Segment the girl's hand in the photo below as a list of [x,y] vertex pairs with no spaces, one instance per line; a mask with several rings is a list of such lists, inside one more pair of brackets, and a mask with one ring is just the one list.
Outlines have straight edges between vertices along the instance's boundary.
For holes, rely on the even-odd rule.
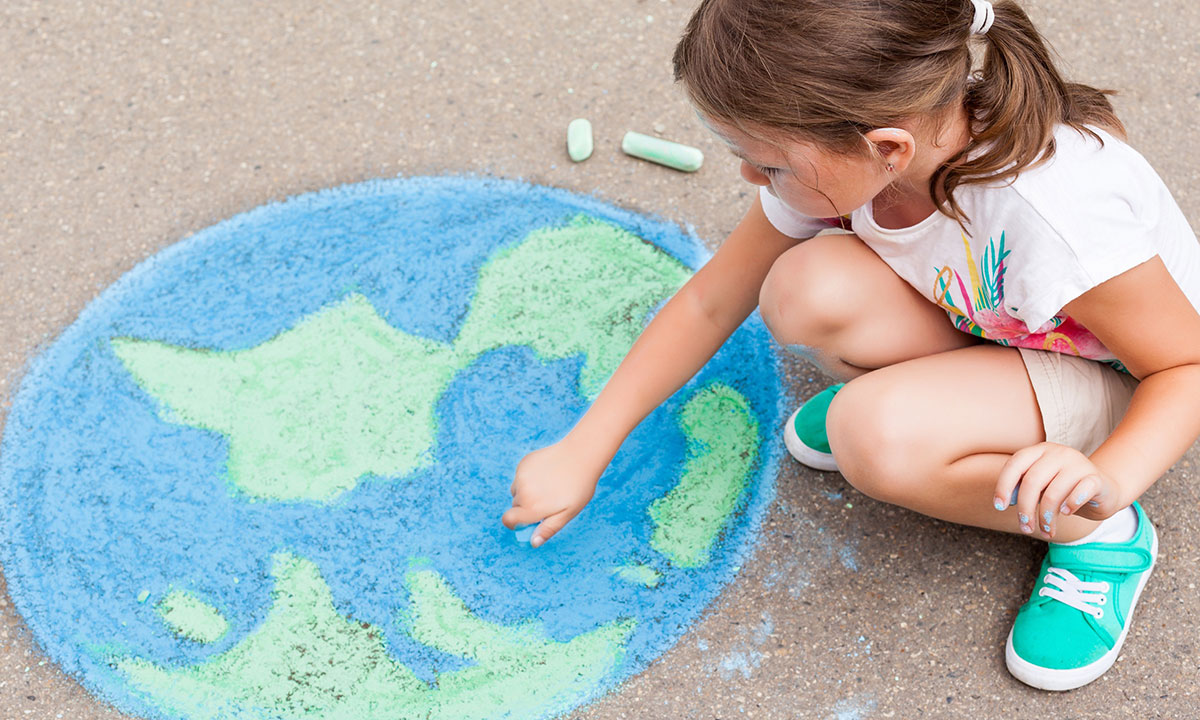
[[596,461],[589,462],[585,454],[569,444],[569,436],[559,442],[528,454],[518,464],[510,491],[513,496],[512,506],[501,516],[501,522],[508,528],[540,522],[531,539],[531,545],[536,548],[554,535],[581,511],[593,497],[598,480],[607,463],[594,467]]
[[1054,538],[1058,517],[1075,514],[1093,520],[1106,519],[1129,504],[1121,496],[1120,488],[1082,453],[1073,448],[1050,442],[1045,442],[1019,450],[1011,456],[999,474],[993,504],[999,510],[1007,509],[1014,489],[1019,486],[1017,504],[1019,529],[1026,534],[1035,534],[1046,539]]

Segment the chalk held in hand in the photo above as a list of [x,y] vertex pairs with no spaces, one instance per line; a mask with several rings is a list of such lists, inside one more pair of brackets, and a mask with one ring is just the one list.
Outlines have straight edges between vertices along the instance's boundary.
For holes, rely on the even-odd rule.
[[630,131],[626,133],[622,141],[622,149],[626,154],[687,172],[694,172],[701,167],[703,160],[703,153],[697,148]]
[[573,161],[580,162],[587,159],[593,153],[593,135],[591,122],[584,118],[576,118],[569,123],[567,131],[567,140],[568,154]]
[[515,539],[520,543],[529,544],[538,524],[537,522],[532,524],[524,525],[518,525],[514,530]]

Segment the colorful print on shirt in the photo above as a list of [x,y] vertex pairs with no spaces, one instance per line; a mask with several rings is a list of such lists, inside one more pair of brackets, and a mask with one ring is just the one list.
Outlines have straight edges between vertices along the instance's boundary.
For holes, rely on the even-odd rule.
[[[968,239],[962,234],[967,261],[969,289],[958,271],[947,265],[939,269],[934,284],[933,300],[945,310],[959,330],[1004,345],[1052,351],[1110,363],[1122,371],[1128,372],[1111,351],[1089,331],[1065,313],[1059,313],[1031,333],[1023,321],[1010,315],[1004,305],[1004,278],[1007,267],[1005,262],[1012,251],[1005,248],[1005,235],[1002,231],[998,244],[995,238],[990,239],[977,264]],[[960,299],[955,299],[956,289]]]

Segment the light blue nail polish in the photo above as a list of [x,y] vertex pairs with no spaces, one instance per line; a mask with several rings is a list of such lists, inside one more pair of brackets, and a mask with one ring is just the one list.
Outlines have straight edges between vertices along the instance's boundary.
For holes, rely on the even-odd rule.
[[1020,527],[1021,531],[1028,534],[1032,532],[1032,528],[1028,525],[1023,523]]
[[1047,524],[1052,520],[1053,516],[1051,511],[1048,510],[1043,512],[1043,518]]
[[1088,505],[1092,506],[1097,507],[1099,506],[1099,502],[1094,500],[1088,502]]
[[1029,521],[1029,517],[1024,514],[1019,514],[1019,520],[1022,525],[1028,525]]
[[1006,507],[1002,501],[996,500],[994,503],[994,508],[998,511],[1002,511],[1006,509]]
[[1082,494],[1076,497],[1076,504],[1083,504],[1087,496]]
[[1042,528],[1044,532],[1049,533],[1051,529],[1049,525],[1043,525]]

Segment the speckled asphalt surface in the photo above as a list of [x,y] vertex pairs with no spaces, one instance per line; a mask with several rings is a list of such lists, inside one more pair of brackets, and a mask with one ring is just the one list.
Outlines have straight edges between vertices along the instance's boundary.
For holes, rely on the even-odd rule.
[[[239,212],[298,193],[374,177],[469,172],[529,180],[589,193],[622,206],[689,224],[714,248],[741,215],[750,195],[732,156],[710,139],[671,80],[669,55],[693,4],[690,0],[467,2],[190,2],[7,2],[0,9],[0,419],[6,414],[25,362],[54,340],[92,298],[138,262],[179,239]],[[1195,717],[1200,685],[1200,530],[1195,447],[1142,499],[1160,531],[1161,556],[1118,664],[1098,682],[1068,694],[1047,694],[1027,688],[1005,672],[1002,647],[1012,619],[1032,584],[1042,550],[1032,541],[942,523],[862,497],[835,474],[818,474],[786,463],[757,553],[689,634],[643,673],[572,717],[600,720],[654,716],[672,718]],[[1200,9],[1193,3],[1041,0],[1026,5],[1078,80],[1123,91],[1116,102],[1134,143],[1164,177],[1194,226],[1200,228],[1200,40]],[[0,597],[0,718],[122,718],[42,656],[4,595]],[[702,171],[689,176],[628,158],[619,149],[620,136],[632,128],[700,146],[708,157]],[[575,116],[588,116],[596,129],[596,154],[582,165],[569,162],[564,147],[565,125]],[[794,398],[806,397],[825,383],[809,366],[788,365]]]

